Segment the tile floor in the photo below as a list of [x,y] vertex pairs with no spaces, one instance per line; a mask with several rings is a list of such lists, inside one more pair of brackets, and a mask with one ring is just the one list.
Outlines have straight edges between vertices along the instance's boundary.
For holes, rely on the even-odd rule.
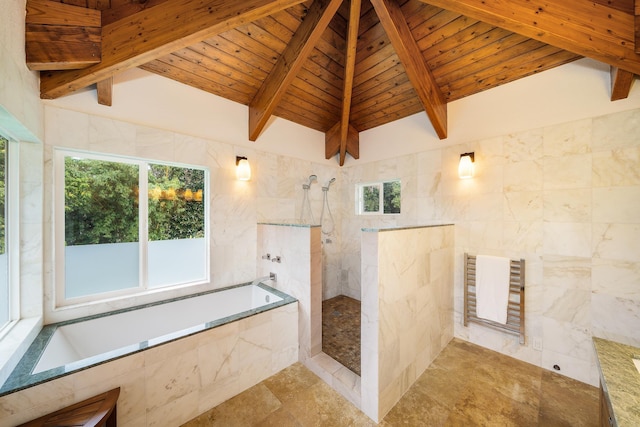
[[361,302],[346,296],[341,295],[336,297],[323,301],[322,314],[322,351],[358,375],[361,375],[361,359],[360,355],[361,327]]
[[[454,338],[384,419],[378,425],[387,426],[598,426],[598,390],[593,387],[469,343]],[[184,427],[213,426],[302,426],[375,426],[371,420],[301,364],[297,363],[282,371],[187,423]]]

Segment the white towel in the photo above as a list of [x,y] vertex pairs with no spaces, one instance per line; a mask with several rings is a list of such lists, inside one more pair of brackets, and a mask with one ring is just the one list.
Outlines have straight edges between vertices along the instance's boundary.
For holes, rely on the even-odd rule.
[[476,313],[478,317],[504,324],[507,322],[507,313],[509,294],[510,270],[510,259],[508,258],[483,255],[476,256]]

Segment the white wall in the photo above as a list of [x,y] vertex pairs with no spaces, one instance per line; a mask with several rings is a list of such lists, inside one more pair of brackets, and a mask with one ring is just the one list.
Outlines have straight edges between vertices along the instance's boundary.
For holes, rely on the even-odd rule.
[[324,134],[281,119],[272,119],[256,142],[248,141],[248,107],[139,69],[131,69],[114,77],[113,96],[113,107],[98,105],[95,87],[90,87],[72,94],[46,103],[60,107],[137,124],[236,145],[241,153],[262,150],[322,164],[335,164],[324,159]]
[[28,70],[25,63],[25,10],[26,0],[0,0],[0,9],[2,13],[0,20],[0,89],[0,131],[16,140],[27,141],[36,141],[42,138],[43,133],[42,106],[39,99],[39,78],[37,73]]

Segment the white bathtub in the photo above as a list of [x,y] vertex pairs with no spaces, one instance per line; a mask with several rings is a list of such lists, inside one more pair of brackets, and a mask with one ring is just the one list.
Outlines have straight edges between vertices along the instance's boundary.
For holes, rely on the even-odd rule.
[[[87,319],[80,322],[65,322],[45,327],[0,390],[0,427],[18,425],[117,387],[121,387],[117,415],[119,425],[154,426],[182,425],[197,415],[221,403],[298,361],[298,304],[295,298],[260,284],[257,289],[242,285],[182,299]],[[108,350],[98,347],[107,340],[120,348]],[[150,335],[143,334],[134,325],[148,326]],[[82,328],[90,334],[78,341],[76,335]],[[58,360],[48,365],[67,364],[47,369],[44,360]],[[43,372],[32,373],[41,358]],[[162,326],[169,318],[172,327]],[[65,341],[70,347],[57,346]],[[128,337],[128,341],[119,341],[120,337]],[[94,356],[85,357],[96,352],[103,352]],[[214,314],[215,307],[222,310]],[[245,303],[238,303],[239,296]]]
[[0,391],[13,387],[17,389],[71,372],[111,360],[208,329],[292,302],[294,299],[262,284],[255,285],[247,284],[173,300],[91,317],[45,326],[28,351]]

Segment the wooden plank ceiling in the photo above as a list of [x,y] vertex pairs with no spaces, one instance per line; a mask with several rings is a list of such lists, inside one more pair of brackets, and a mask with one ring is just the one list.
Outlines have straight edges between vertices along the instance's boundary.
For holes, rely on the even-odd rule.
[[[440,138],[447,138],[447,103],[587,56],[612,65],[612,100],[627,97],[635,75],[640,73],[640,0],[566,0],[553,2],[541,0],[375,0],[246,1],[226,0],[27,0],[27,61],[32,69],[41,70],[41,97],[54,99],[98,82],[99,101],[110,106],[112,76],[129,68],[137,67],[249,106],[248,138],[257,141],[272,114],[326,134],[326,158],[336,157],[342,166],[347,154],[359,158],[358,133],[423,111]],[[98,57],[86,47],[95,35],[95,10],[101,11],[102,39]],[[75,6],[72,20],[61,22],[69,6]],[[52,7],[64,2],[66,8]]]

